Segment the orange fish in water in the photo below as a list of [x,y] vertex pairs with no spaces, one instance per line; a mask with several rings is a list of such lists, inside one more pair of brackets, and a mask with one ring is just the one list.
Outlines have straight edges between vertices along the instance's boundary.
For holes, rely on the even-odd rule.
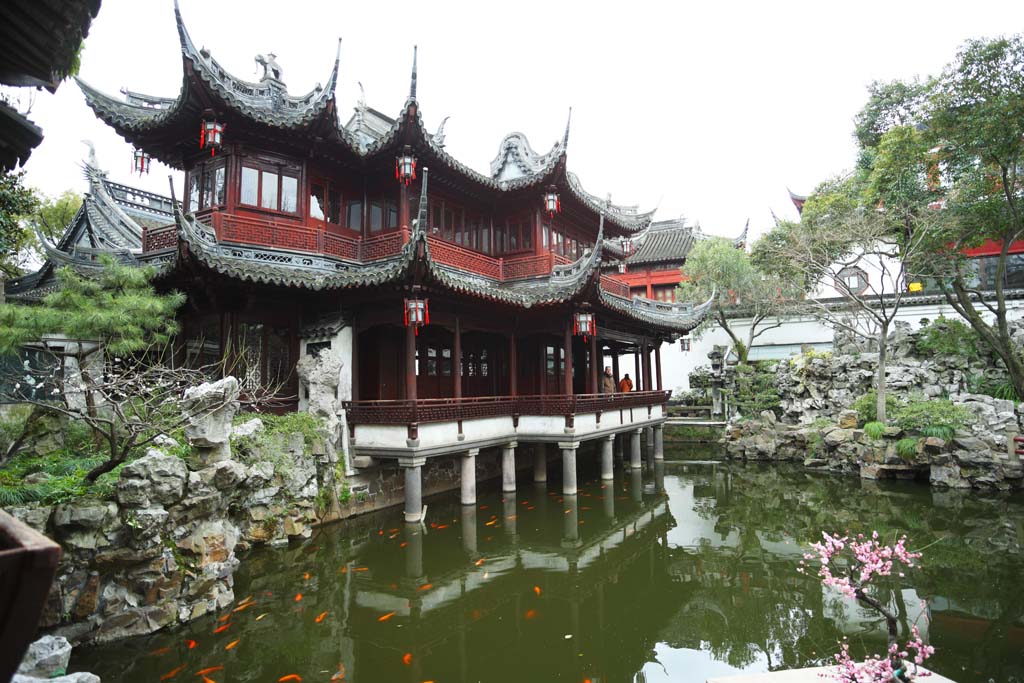
[[378,532],[379,537],[384,535],[384,531],[382,529],[378,530]]
[[311,578],[311,576],[309,572],[304,572],[303,574],[303,578],[306,582],[307,581]]
[[217,628],[213,631],[214,634],[218,634],[223,632],[225,631],[232,625],[230,621]]
[[278,679],[278,683],[285,683],[289,681],[301,682],[303,680],[302,677],[297,674],[290,674],[283,676]]
[[234,648],[239,644],[240,640],[241,639],[237,639],[229,643],[224,647],[225,651],[226,651],[230,650]]
[[480,504],[479,509],[484,510],[489,509],[489,506],[485,505],[481,505]]
[[197,645],[197,641],[189,639],[186,643],[189,650],[193,649],[198,646]]
[[318,615],[314,618],[315,623],[320,623],[324,620],[328,613],[328,611],[324,611]]
[[204,676],[207,674],[222,670],[225,668],[222,666],[214,666],[212,667],[208,667],[204,669],[197,671],[196,674],[198,676]]
[[535,585],[533,588],[534,593],[538,596],[540,596],[542,592],[541,588],[539,586]]
[[411,653],[405,653],[402,658],[402,662],[407,666],[411,665],[412,657]]
[[400,530],[397,528],[388,529],[389,533],[396,533]]
[[485,579],[489,578],[489,572],[485,572],[483,576],[484,580]]
[[339,571],[343,574],[347,573],[348,569],[348,567],[347,566],[343,566]]
[[570,514],[572,511],[572,509],[566,509],[564,512],[564,514]]
[[391,618],[397,613],[393,611],[386,614],[380,616],[377,620],[379,622],[385,622]]
[[218,618],[218,622],[223,623],[227,621],[231,618],[231,614],[230,613]]
[[399,535],[396,533],[392,534],[391,533],[388,537],[388,540],[392,540],[396,538]]
[[425,591],[430,589],[434,586],[430,583],[427,583],[422,585],[416,590],[422,591]]
[[431,521],[430,526],[432,529],[436,529],[437,528],[437,524],[436,522],[432,522]]
[[491,520],[487,522],[485,522],[485,526],[494,526],[497,522],[497,520]]
[[526,510],[531,511],[535,509],[535,507],[531,505],[526,508],[528,509]]
[[482,565],[484,563],[485,559],[483,557],[479,559],[473,564],[478,567]]
[[217,682],[207,676],[203,676],[203,683],[215,683]]
[[403,548],[407,546],[408,544],[407,542],[403,541],[404,542],[400,543],[400,548]]
[[368,567],[358,567],[353,571],[362,572],[368,571]]
[[179,673],[186,668],[186,665],[182,665],[175,668],[160,676],[160,680],[164,681],[172,679]]
[[150,656],[160,656],[169,652],[170,652],[171,648],[169,647],[163,647],[155,650],[149,653]]
[[233,613],[237,613],[245,610],[255,605],[255,602],[245,603],[240,605],[233,610]]
[[332,681],[339,681],[345,678],[345,667],[343,662],[339,662],[338,666],[338,670],[331,678]]
[[525,612],[524,617],[526,619],[531,619],[535,617],[536,615],[536,611],[532,609],[530,609]]
[[294,601],[297,602],[301,601],[303,599],[303,595],[301,593],[297,593],[294,598]]
[[439,530],[442,530],[448,528],[448,525],[446,524],[442,524],[435,527]]

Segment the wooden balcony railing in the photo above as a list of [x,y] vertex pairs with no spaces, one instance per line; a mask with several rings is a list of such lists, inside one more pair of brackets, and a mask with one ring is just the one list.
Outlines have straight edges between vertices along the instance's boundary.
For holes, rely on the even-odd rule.
[[[349,261],[368,262],[397,255],[410,236],[407,230],[390,231],[370,238],[353,237],[274,220],[207,210],[198,213],[197,218],[214,229],[218,241],[241,246],[258,246],[325,255]],[[502,282],[543,276],[551,273],[554,266],[571,264],[572,259],[550,252],[503,258],[496,258],[432,236],[427,236],[431,255],[437,262]],[[173,248],[177,245],[176,225],[170,225],[143,229],[143,253]],[[601,276],[602,289],[629,299],[629,285],[611,276]]]
[[570,416],[581,413],[590,413],[666,404],[671,391],[643,391],[611,394],[543,395],[424,399],[414,400],[350,401],[344,403],[349,425],[403,425],[454,421],[490,417],[534,415],[549,416]]

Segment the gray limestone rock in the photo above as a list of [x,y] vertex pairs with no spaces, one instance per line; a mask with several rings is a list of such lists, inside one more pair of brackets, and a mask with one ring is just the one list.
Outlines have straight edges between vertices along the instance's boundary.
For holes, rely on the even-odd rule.
[[189,388],[185,393],[186,409],[190,417],[185,428],[185,435],[191,445],[206,448],[214,448],[227,444],[232,431],[232,421],[238,409],[239,382],[235,377],[227,377],[218,381]]
[[72,648],[67,638],[47,635],[34,642],[30,645],[17,670],[19,674],[41,678],[50,678],[55,675],[66,671],[70,658]]
[[76,672],[71,674],[50,678],[40,678],[16,674],[10,683],[101,683],[101,679],[97,675],[86,672]]
[[188,478],[188,469],[184,462],[179,458],[165,454],[155,449],[150,449],[146,456],[126,465],[121,471],[118,486],[118,495],[120,500],[122,493],[132,499],[141,497],[143,492],[150,502],[165,505],[174,504],[182,498]]
[[232,438],[242,438],[250,436],[264,430],[264,423],[260,418],[256,417],[233,427],[231,434]]

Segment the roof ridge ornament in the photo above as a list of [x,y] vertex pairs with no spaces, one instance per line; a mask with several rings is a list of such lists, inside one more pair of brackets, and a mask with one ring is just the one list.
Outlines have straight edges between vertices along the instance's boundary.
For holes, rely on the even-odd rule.
[[446,122],[449,120],[450,116],[445,116],[442,120],[436,132],[433,136],[433,140],[434,144],[441,148],[445,147],[444,146],[444,142],[445,138],[444,129]]
[[572,107],[570,105],[569,109],[567,121],[563,137],[562,144],[562,152],[566,153],[569,137],[571,122],[572,111]]
[[414,55],[411,75],[409,97],[409,101],[416,101],[417,97],[417,81],[418,77],[417,70],[417,56],[418,46],[414,44]]

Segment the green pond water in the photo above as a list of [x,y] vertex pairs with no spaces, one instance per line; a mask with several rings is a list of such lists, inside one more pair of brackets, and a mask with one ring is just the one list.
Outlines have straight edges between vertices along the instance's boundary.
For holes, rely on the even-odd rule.
[[[235,582],[236,603],[217,614],[152,636],[74,651],[71,669],[94,671],[107,683],[163,680],[204,681],[198,670],[221,667],[204,675],[213,681],[335,680],[401,682],[702,681],[713,676],[827,664],[838,640],[848,637],[855,652],[884,650],[884,627],[878,619],[797,571],[802,547],[824,530],[907,532],[914,548],[926,547],[923,567],[894,586],[888,602],[906,624],[916,622],[937,650],[930,667],[959,682],[1024,681],[1024,498],[932,490],[918,482],[878,484],[775,467],[673,462],[633,477],[617,469],[615,482],[603,485],[581,456],[580,494],[562,498],[554,462],[548,485],[535,485],[522,475],[514,497],[481,484],[478,506],[460,506],[457,492],[430,498],[426,528],[405,526],[397,509],[325,527],[307,542],[282,549],[262,549],[244,555]],[[251,606],[232,612],[251,595]]]

